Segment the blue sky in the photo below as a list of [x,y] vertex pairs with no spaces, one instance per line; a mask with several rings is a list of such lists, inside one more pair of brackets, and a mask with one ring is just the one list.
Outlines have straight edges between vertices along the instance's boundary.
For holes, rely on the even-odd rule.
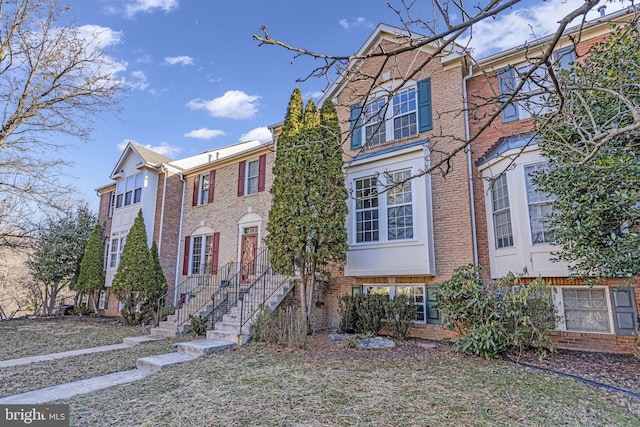
[[[319,99],[326,82],[320,78],[297,84],[296,79],[305,76],[315,65],[308,59],[294,59],[292,54],[280,48],[259,45],[252,38],[265,24],[273,38],[313,51],[348,55],[357,51],[379,22],[400,25],[397,17],[384,0],[325,0],[320,2],[235,0],[231,1],[201,0],[66,0],[72,8],[68,13],[84,31],[98,32],[105,52],[113,60],[114,70],[130,90],[119,115],[105,115],[96,119],[91,142],[69,140],[64,155],[75,164],[70,173],[82,196],[96,209],[95,189],[109,182],[109,175],[127,141],[132,140],[176,160],[219,147],[250,139],[267,138],[267,126],[283,121],[290,94],[297,85],[305,97]],[[530,37],[534,28],[539,36],[550,32],[562,12],[580,4],[582,0],[525,1],[524,7],[510,12],[496,21],[490,21],[474,30],[474,45],[481,52],[512,47]],[[428,1],[418,1],[413,16],[429,17]],[[400,7],[400,1],[392,1],[393,6]]]

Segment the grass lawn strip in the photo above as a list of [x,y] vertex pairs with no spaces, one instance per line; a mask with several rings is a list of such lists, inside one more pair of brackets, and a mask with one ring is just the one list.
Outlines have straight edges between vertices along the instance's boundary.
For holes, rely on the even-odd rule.
[[165,371],[131,384],[76,397],[65,402],[71,404],[71,424],[79,426],[122,425],[135,426],[171,426],[190,425],[207,426],[300,425],[311,426],[347,425],[429,425],[508,426],[559,425],[640,426],[640,402],[606,393],[566,379],[529,371],[498,361],[488,361],[451,354],[408,358],[394,361],[328,360],[311,359],[302,352],[285,353],[273,351],[258,352],[259,347],[251,344],[241,351],[229,350]]
[[171,345],[178,340],[161,340],[123,349],[100,353],[88,354],[61,359],[41,362],[0,369],[0,398],[16,394],[111,373],[134,369],[138,358],[166,353],[175,352]]
[[148,332],[142,327],[128,327],[116,324],[113,318],[97,318],[70,316],[63,317],[36,319],[16,319],[9,321],[0,322],[0,360],[6,360],[39,355],[113,344],[122,343],[123,338],[142,335]]

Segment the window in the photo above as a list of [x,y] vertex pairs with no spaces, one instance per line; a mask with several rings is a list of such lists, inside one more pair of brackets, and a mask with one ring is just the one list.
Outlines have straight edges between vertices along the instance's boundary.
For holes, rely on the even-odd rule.
[[[547,93],[550,86],[550,82],[546,66],[541,65],[534,70],[524,83],[515,99],[521,99],[506,106],[502,113],[503,122],[526,119],[532,116],[532,114],[542,114],[547,111],[546,104]],[[520,84],[525,75],[531,70],[533,64],[528,64],[516,67],[506,67],[498,71],[499,86],[501,97],[501,102],[506,102],[511,94]]]
[[256,194],[265,190],[266,166],[266,154],[262,154],[257,160],[244,161],[239,163],[238,182],[238,196]]
[[[109,268],[117,268],[119,264],[122,253],[126,240],[126,236],[124,237],[112,237],[111,241],[111,245],[109,257]],[[114,234],[114,236],[118,236],[118,234]]]
[[210,235],[187,236],[185,239],[183,269],[183,275],[196,275],[213,274],[217,273],[218,263],[219,237],[219,233],[214,233]]
[[246,179],[246,194],[256,194],[258,191],[258,185],[259,167],[258,160],[247,162],[247,166],[246,168],[247,172]]
[[116,199],[114,191],[109,191],[107,194],[106,198],[105,211],[105,218],[109,218],[112,217],[115,204],[115,199]]
[[411,175],[409,170],[389,174],[387,181],[387,186],[395,185],[387,191],[387,222],[388,240],[395,240],[400,239],[413,238],[412,196],[410,179]]
[[552,211],[552,205],[554,197],[546,193],[539,191],[533,182],[533,178],[536,172],[546,169],[546,163],[540,163],[533,165],[525,166],[525,179],[530,223],[531,237],[532,244],[550,243],[554,241],[554,237],[549,228],[548,218]]
[[210,178],[208,174],[200,177],[199,202],[200,205],[207,203],[208,203],[209,196],[210,182]]
[[507,180],[506,174],[504,172],[499,178],[495,180],[492,190],[492,203],[495,241],[496,248],[510,247],[514,245],[511,221]]
[[103,251],[103,270],[106,270],[108,265],[109,256],[110,248],[110,239],[106,238],[105,241]]
[[355,216],[355,243],[382,241],[386,235],[386,241],[392,241],[413,238],[413,205],[411,177],[411,169],[399,171],[386,173],[386,191],[381,194],[377,191],[378,177],[374,175],[354,180],[355,198],[354,212]]
[[611,326],[609,312],[609,304],[607,296],[606,288],[591,287],[565,287],[560,289],[556,296],[556,304],[562,317],[560,329],[568,331],[583,332],[590,332],[611,333]]
[[356,225],[356,242],[371,242],[379,240],[379,218],[378,205],[377,182],[377,178],[374,176],[355,180],[355,203]]
[[116,195],[116,208],[130,205],[141,201],[141,195],[144,179],[143,173],[142,172],[135,175],[129,176],[117,182]]
[[106,290],[101,290],[99,294],[98,307],[100,309],[105,309],[106,307]]
[[[432,116],[430,79],[424,79],[411,86],[397,90],[390,99],[383,96],[371,100],[362,107],[360,103],[353,104],[350,111],[351,133],[351,149],[357,149],[364,145],[375,145],[415,135],[419,132],[427,131],[432,129]],[[389,93],[389,89],[385,89],[383,93]]]
[[394,139],[401,139],[413,135],[417,133],[417,122],[416,115],[417,105],[415,88],[411,88],[398,93],[393,96],[393,119]]
[[571,63],[575,62],[576,58],[575,51],[573,46],[568,46],[558,50],[554,53],[555,61],[555,68],[559,70],[564,70],[569,68]]
[[[394,299],[397,295],[404,294],[408,295],[416,305],[416,313],[414,322],[419,323],[440,324],[440,316],[439,312],[435,307],[436,302],[433,298],[435,287],[432,286],[428,287],[420,285],[392,285],[388,286],[372,285],[365,285],[363,290],[365,294],[385,295],[390,299]],[[431,302],[428,298],[432,298]]]
[[212,170],[206,174],[197,176],[194,178],[193,187],[192,206],[203,205],[213,203],[214,198],[216,170]]

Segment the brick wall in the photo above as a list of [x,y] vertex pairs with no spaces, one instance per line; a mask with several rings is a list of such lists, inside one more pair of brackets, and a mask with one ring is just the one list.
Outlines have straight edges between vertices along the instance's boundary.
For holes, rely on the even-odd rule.
[[[179,252],[179,241],[181,214],[183,191],[183,184],[179,174],[171,172],[167,172],[159,174],[157,194],[156,213],[154,219],[154,239],[159,248],[159,259],[170,291],[174,288],[176,276],[177,256]],[[161,211],[164,205],[164,212]]]

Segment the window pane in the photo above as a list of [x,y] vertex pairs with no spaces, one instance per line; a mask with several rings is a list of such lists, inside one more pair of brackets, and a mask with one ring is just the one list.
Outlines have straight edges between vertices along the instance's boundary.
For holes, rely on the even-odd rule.
[[371,145],[382,143],[386,141],[386,129],[384,117],[386,101],[385,98],[379,98],[366,105],[364,109],[363,115],[365,127],[365,143]]
[[413,238],[412,194],[411,182],[410,180],[411,174],[410,169],[389,174],[387,181],[387,186],[391,186],[395,183],[398,183],[387,191],[387,223],[388,239],[393,240]]
[[355,196],[356,236],[356,242],[370,242],[379,240],[379,215],[378,206],[377,177],[368,177],[359,180],[355,180]]
[[134,190],[133,203],[139,203],[141,200],[141,193],[142,189],[140,188],[138,188]]
[[419,322],[426,322],[425,290],[423,286],[400,286],[396,289],[398,294],[405,294],[409,296],[413,301],[416,305],[416,315],[414,321]]
[[247,176],[246,183],[247,187],[246,190],[246,194],[254,194],[258,193],[258,182],[259,168],[259,164],[258,160],[254,160],[256,161],[247,162]]
[[210,180],[210,176],[211,175],[207,174],[200,177],[200,195],[199,204],[202,205],[208,203]]
[[493,184],[492,193],[493,219],[494,224],[495,244],[497,248],[513,246],[513,236],[512,229],[509,206],[508,188],[506,174],[502,174]]
[[546,163],[538,163],[540,164],[530,165],[525,167],[525,178],[529,212],[530,226],[532,240],[532,244],[536,244],[553,242],[555,239],[549,228],[548,219],[552,212],[552,203],[556,198],[544,192],[539,191],[533,181],[536,172],[543,170],[547,167]]
[[416,109],[417,104],[416,99],[416,88],[409,88],[394,95],[393,100],[393,113],[394,139],[398,139],[417,134]]
[[566,329],[569,331],[611,332],[610,328],[608,306],[606,298],[605,289],[569,289],[563,288],[562,295],[564,304]]
[[191,266],[191,274],[195,275],[200,274],[201,270],[202,243],[202,235],[197,237],[193,237],[192,241],[193,241],[192,247]]

